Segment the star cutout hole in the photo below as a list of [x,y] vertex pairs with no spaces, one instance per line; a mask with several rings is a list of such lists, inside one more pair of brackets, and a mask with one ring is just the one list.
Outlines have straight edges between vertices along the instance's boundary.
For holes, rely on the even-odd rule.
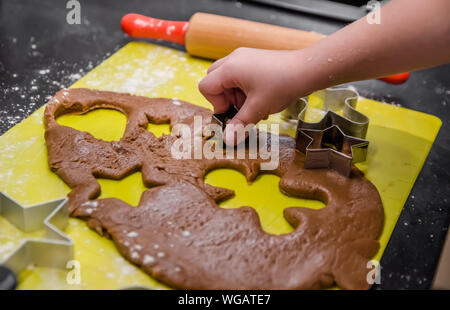
[[133,206],[138,206],[142,193],[147,189],[144,184],[142,178],[142,172],[136,172],[122,179],[118,180],[107,179],[99,178],[97,180],[101,187],[101,195],[95,199],[112,198],[116,198],[121,200]]
[[163,135],[170,135],[171,133],[170,123],[163,123],[159,124],[151,122],[149,122],[147,128],[148,131],[152,132],[155,136],[159,138],[160,137]]

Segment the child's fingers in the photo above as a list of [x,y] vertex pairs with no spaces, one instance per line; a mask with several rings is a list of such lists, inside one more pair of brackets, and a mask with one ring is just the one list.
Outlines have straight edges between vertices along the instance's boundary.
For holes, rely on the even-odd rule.
[[241,108],[244,103],[246,99],[246,95],[245,94],[241,89],[237,88],[226,88],[224,92],[225,97],[229,105],[233,105],[239,109]]
[[223,113],[227,111],[230,105],[230,104],[226,97],[224,93],[217,95],[203,94],[206,99],[212,104],[214,109],[214,113],[217,114]]
[[236,97],[234,93],[234,89],[226,89],[225,88],[224,93],[225,101],[226,99],[228,105],[235,105],[236,107]]
[[245,93],[239,88],[234,88],[234,94],[236,102],[235,105],[239,110],[242,107],[245,102],[247,97]]
[[223,70],[218,69],[210,73],[200,81],[198,86],[199,90],[206,99],[213,105],[215,113],[221,113],[226,112],[230,104],[227,101],[224,93],[225,89],[223,86],[223,82],[224,78]]
[[208,68],[207,72],[208,74],[212,72],[216,69],[220,67],[226,60],[229,57],[227,56],[222,58],[221,58],[217,60]]
[[238,134],[239,131],[244,129],[244,127],[250,124],[255,124],[262,119],[263,119],[267,116],[262,113],[258,112],[258,110],[255,106],[255,99],[247,97],[247,99],[233,119],[229,121],[225,129],[224,136],[224,142],[228,145],[233,145],[238,144],[245,139],[245,135]]
[[249,96],[244,103],[235,116],[230,122],[235,123],[239,123],[243,125],[243,126],[247,126],[249,124],[255,124],[266,117],[266,115],[260,112],[256,102],[257,99],[254,98]]

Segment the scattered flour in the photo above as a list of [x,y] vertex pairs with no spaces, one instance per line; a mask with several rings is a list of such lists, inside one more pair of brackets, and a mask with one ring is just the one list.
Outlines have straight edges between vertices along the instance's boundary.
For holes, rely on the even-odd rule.
[[138,234],[138,233],[133,231],[131,233],[130,231],[127,235],[127,237],[133,238],[139,235]]
[[143,262],[146,266],[147,265],[151,264],[155,262],[155,258],[153,256],[149,255],[145,255],[144,258]]
[[84,202],[81,206],[86,207],[90,207],[94,208],[98,207],[98,201],[86,201],[88,202]]
[[136,259],[138,259],[140,257],[139,253],[135,252],[132,252],[131,254],[131,258]]

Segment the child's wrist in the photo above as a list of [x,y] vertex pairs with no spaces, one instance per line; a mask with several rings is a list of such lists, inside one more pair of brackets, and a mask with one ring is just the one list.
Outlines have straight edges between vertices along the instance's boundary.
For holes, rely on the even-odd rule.
[[317,56],[312,48],[307,48],[295,51],[295,81],[298,91],[298,98],[309,94],[315,91],[335,85],[335,76],[332,71],[333,67],[331,63],[324,64],[324,61]]

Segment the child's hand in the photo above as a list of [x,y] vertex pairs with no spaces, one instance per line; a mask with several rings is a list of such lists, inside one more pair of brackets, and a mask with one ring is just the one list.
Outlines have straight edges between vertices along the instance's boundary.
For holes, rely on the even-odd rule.
[[[241,110],[229,124],[246,125],[267,118],[269,114],[281,111],[295,100],[316,90],[352,81],[369,79],[392,74],[420,69],[450,62],[450,21],[448,14],[450,7],[450,0],[434,0],[430,1],[414,0],[398,0],[389,2],[379,12],[382,22],[374,23],[364,17],[309,47],[299,51],[273,51],[243,48],[238,49],[228,56],[215,62],[210,68],[207,75],[199,84],[200,91],[213,105],[216,113],[225,112],[230,105],[234,105]],[[227,126],[224,135],[225,144],[234,144],[241,141],[235,141],[236,126]]]
[[245,126],[249,124],[255,124],[262,119],[266,119],[270,114],[280,112],[299,97],[304,95],[298,69],[301,65],[301,51],[274,51],[244,48],[239,48],[226,57],[218,60],[209,67],[207,76],[199,84],[199,91],[213,104],[215,113],[224,113],[231,105],[235,105],[239,110],[236,116],[228,123],[224,135],[224,140],[226,144],[232,145],[241,141],[235,141],[237,125]]

